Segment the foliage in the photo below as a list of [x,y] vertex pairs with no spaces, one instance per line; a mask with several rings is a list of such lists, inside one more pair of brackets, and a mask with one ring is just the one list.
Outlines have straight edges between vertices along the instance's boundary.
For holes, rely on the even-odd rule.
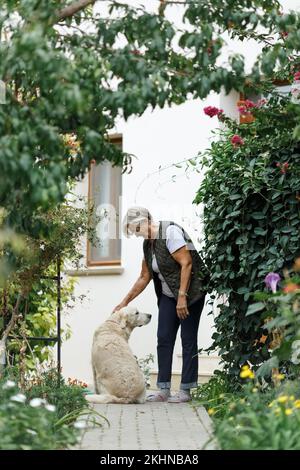
[[[277,96],[273,91],[267,103],[263,102],[252,107],[253,122],[240,124],[222,115],[223,126],[217,134],[218,138],[203,157],[203,166],[206,172],[194,202],[204,204],[204,221],[205,245],[203,249],[211,276],[210,288],[222,302],[219,306],[220,312],[215,319],[216,331],[213,335],[214,342],[210,350],[218,349],[225,365],[234,380],[241,366],[248,361],[256,367],[269,358],[269,337],[267,341],[260,341],[266,332],[261,312],[246,316],[252,293],[263,289],[265,276],[272,271],[282,272],[283,268],[290,265],[299,252],[300,228],[300,176],[299,169],[300,147],[291,130],[297,121],[295,106],[290,104],[290,97]],[[241,140],[232,139],[237,135]]]
[[213,409],[215,415],[219,417],[225,414],[224,400],[225,400],[227,396],[232,397],[234,392],[237,397],[239,392],[233,387],[229,377],[226,373],[222,371],[216,370],[213,375],[207,383],[201,384],[193,391],[192,396],[193,400],[200,406],[203,406],[209,409]]
[[78,431],[72,426],[63,425],[57,426],[57,416],[54,408],[45,401],[37,399],[33,399],[26,403],[26,397],[18,388],[14,382],[10,381],[3,381],[0,384],[1,391],[0,396],[0,429],[1,435],[0,450],[52,450],[56,448],[60,448],[75,444],[79,435]]
[[137,361],[144,375],[145,379],[145,383],[147,388],[150,387],[151,383],[150,381],[151,365],[154,361],[154,357],[153,354],[149,354],[144,358],[137,359]]
[[[52,349],[44,342],[38,342],[27,341],[27,336],[56,336],[57,283],[53,277],[57,276],[57,261],[59,257],[62,271],[65,263],[78,265],[83,255],[78,248],[82,236],[86,233],[89,239],[94,243],[98,242],[95,232],[95,227],[98,220],[92,207],[88,208],[84,199],[73,198],[70,193],[69,200],[55,208],[40,214],[39,217],[49,229],[42,237],[39,233],[36,237],[26,236],[25,241],[30,250],[30,256],[26,258],[22,257],[17,260],[15,272],[10,275],[9,280],[0,291],[1,325],[2,332],[7,322],[12,317],[18,297],[22,296],[16,315],[14,330],[10,333],[16,338],[20,335],[21,339],[12,339],[9,344],[9,349],[15,360],[20,360],[19,351],[24,347],[26,358],[26,367],[35,368],[35,362],[50,359]],[[72,307],[73,297],[74,280],[62,279],[61,302],[62,307]],[[68,329],[62,331],[63,339],[69,335]]]
[[106,418],[90,408],[85,400],[85,392],[86,384],[75,379],[66,383],[62,377],[58,378],[57,369],[45,368],[40,371],[29,374],[22,389],[17,385],[20,379],[19,368],[15,367],[6,368],[0,382],[0,426],[2,438],[0,444],[0,448],[7,450],[13,449],[32,450],[41,450],[63,448],[76,444],[81,437],[81,430],[94,426],[102,426]]
[[66,384],[63,377],[58,378],[57,369],[50,369],[43,372],[37,377],[27,383],[25,393],[28,399],[38,397],[48,400],[46,401],[56,407],[56,414],[58,419],[74,411],[83,409],[87,407],[87,403],[85,397],[85,388],[78,385]]
[[238,390],[230,386],[231,377],[219,372],[211,378],[209,382],[198,387],[194,397],[197,405],[205,406],[212,419],[216,444],[223,450],[292,450],[300,448],[300,435],[299,431],[300,413],[300,389],[298,380],[286,380],[285,375],[277,373],[273,375],[273,383],[269,384],[256,379],[254,372],[248,366],[244,366],[239,375],[243,381]]
[[240,395],[227,396],[224,400],[223,405],[223,413],[220,415],[214,413],[214,409],[209,410],[213,418],[215,431],[215,435],[222,449],[227,450],[293,450],[300,449],[300,434],[299,430],[300,418],[300,401],[299,386],[296,394],[286,394],[284,388],[261,390],[258,383],[256,384],[251,381],[243,386]]
[[300,278],[299,274],[300,268],[300,259],[298,258],[290,271],[284,269],[284,278],[282,281],[281,289],[272,293],[262,292],[255,293],[254,297],[258,302],[250,305],[248,309],[247,316],[259,311],[264,321],[264,326],[272,339],[272,354],[269,360],[262,364],[257,373],[265,377],[271,374],[272,370],[279,367],[282,371],[287,372],[292,376],[299,378],[300,352]]
[[[245,83],[244,58],[239,54],[232,54],[224,65],[219,60],[225,46],[224,31],[231,38],[243,39],[254,38],[264,46],[261,56],[254,66],[251,76],[253,84],[272,76],[275,70],[281,69],[288,75],[300,45],[298,34],[300,20],[297,11],[282,16],[278,0],[218,0],[186,2],[183,12],[183,24],[180,30],[164,16],[172,4],[167,2],[159,12],[150,12],[143,6],[130,6],[113,0],[101,11],[90,8],[95,1],[81,3],[53,0],[17,2],[6,0],[2,2],[0,18],[1,45],[0,50],[0,77],[6,85],[6,104],[0,106],[1,187],[0,204],[8,210],[8,225],[23,233],[36,233],[35,211],[53,207],[65,197],[68,180],[82,176],[94,158],[98,163],[106,159],[118,165],[128,166],[131,157],[109,142],[107,135],[121,115],[126,119],[133,115],[141,115],[148,106],[152,107],[183,103],[188,98],[205,98],[212,90],[219,92],[224,85],[227,92],[231,89],[243,89]],[[77,145],[75,151],[69,136],[76,132]]]

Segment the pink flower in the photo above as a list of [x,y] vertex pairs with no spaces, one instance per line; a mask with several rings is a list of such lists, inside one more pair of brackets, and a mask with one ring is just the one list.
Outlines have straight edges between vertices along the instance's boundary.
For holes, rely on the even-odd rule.
[[245,104],[247,108],[252,108],[256,107],[256,104],[252,101],[247,99],[246,101],[245,99]]
[[257,103],[257,107],[261,107],[266,104],[268,100],[264,98],[260,99]]
[[239,106],[238,109],[239,113],[245,116],[247,115],[251,116],[249,115],[253,115],[251,113],[251,111],[250,111],[244,106]]
[[243,139],[238,135],[234,135],[231,139],[231,144],[236,147],[236,146],[243,145],[244,143]]
[[269,272],[265,278],[265,281],[266,287],[270,289],[274,293],[276,293],[277,289],[277,285],[278,283],[281,279],[280,275],[278,273],[270,272],[270,274]]
[[300,80],[300,71],[297,71],[294,75],[294,79],[295,81]]
[[221,114],[223,114],[223,110],[213,106],[208,106],[203,109],[204,113],[210,117],[219,116]]
[[286,174],[287,171],[289,167],[289,163],[287,162],[282,163],[282,164],[279,162],[277,162],[276,165],[279,169],[280,167],[280,171],[282,174]]

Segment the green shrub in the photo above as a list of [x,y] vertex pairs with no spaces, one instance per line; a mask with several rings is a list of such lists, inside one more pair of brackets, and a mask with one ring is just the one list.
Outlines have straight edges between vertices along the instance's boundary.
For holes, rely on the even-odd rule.
[[247,384],[243,389],[243,396],[239,398],[235,397],[231,400],[227,400],[225,408],[226,411],[221,420],[214,418],[215,435],[222,450],[300,450],[300,400],[293,395],[287,395],[280,393],[274,398],[275,390],[270,390],[264,393],[252,384]]
[[8,380],[0,384],[1,395],[0,404],[0,450],[49,450],[66,447],[75,444],[79,436],[79,432],[76,427],[65,424],[59,424],[58,421],[55,407],[46,401],[39,398],[27,399],[26,395],[21,393],[15,382]]
[[[290,103],[290,97],[273,96],[262,107],[250,108],[255,117],[253,123],[241,124],[220,115],[225,125],[219,132],[217,139],[203,157],[203,166],[206,172],[194,202],[204,204],[204,229],[205,241],[203,251],[211,276],[210,290],[220,299],[220,312],[215,319],[216,330],[213,335],[214,342],[210,350],[219,350],[225,367],[231,375],[232,380],[236,380],[241,366],[248,361],[256,367],[269,358],[269,339],[265,342],[259,341],[265,331],[260,310],[251,316],[246,315],[253,292],[263,290],[265,277],[270,271],[280,272],[293,261],[299,252],[300,232],[300,175],[299,171],[300,143],[294,138],[291,130],[295,125],[298,118],[294,107]],[[232,141],[234,135],[240,138]]]
[[58,419],[77,410],[79,411],[87,408],[87,403],[85,397],[85,392],[84,388],[78,385],[72,385],[66,384],[64,378],[61,376],[58,382],[57,369],[50,369],[39,376],[27,384],[25,393],[28,399],[39,397],[39,398],[46,399],[48,402],[56,407],[56,414]]
[[205,406],[209,410],[214,410],[214,415],[219,417],[223,416],[225,412],[224,403],[227,397],[232,397],[234,391],[235,396],[239,393],[232,384],[228,375],[224,372],[216,370],[213,375],[208,382],[200,385],[193,391],[192,396],[194,401],[201,406]]
[[[247,312],[247,316],[251,316],[259,310],[265,322],[264,326],[272,340],[271,358],[262,364],[256,373],[261,376],[266,377],[271,375],[273,369],[278,368],[291,378],[299,378],[300,370],[300,266],[300,258],[298,258],[294,264],[291,270],[285,270],[280,288],[273,286],[273,292],[255,292],[254,297],[257,302],[250,305]],[[277,276],[277,285],[280,280],[279,276],[275,273],[271,273],[271,277]]]
[[50,369],[26,378],[23,390],[17,385],[19,378],[19,371],[17,367],[5,369],[0,380],[0,432],[2,437],[5,433],[5,438],[0,440],[0,449],[44,450],[48,449],[65,448],[75,444],[80,437],[80,430],[92,426],[102,426],[106,418],[90,408],[85,399],[85,384],[77,380],[66,382],[61,376],[58,384],[57,369]]

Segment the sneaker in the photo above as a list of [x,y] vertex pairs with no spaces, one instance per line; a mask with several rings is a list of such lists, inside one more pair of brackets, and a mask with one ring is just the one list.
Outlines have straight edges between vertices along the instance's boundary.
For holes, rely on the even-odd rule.
[[168,389],[161,389],[160,391],[154,392],[150,394],[146,397],[146,401],[153,402],[166,402],[170,396],[170,390]]
[[168,403],[183,403],[191,401],[192,399],[191,395],[189,390],[180,390],[174,395],[169,397],[168,399]]

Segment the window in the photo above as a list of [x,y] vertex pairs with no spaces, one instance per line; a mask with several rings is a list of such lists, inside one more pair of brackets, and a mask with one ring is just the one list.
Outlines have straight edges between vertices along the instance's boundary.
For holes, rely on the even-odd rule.
[[[96,213],[101,219],[97,226],[97,233],[100,243],[95,246],[88,241],[87,244],[87,266],[116,265],[121,264],[121,240],[119,236],[120,224],[120,199],[122,188],[122,168],[118,167],[113,167],[109,161],[105,161],[99,164],[92,163],[89,172],[89,204],[94,206]],[[118,134],[110,137],[110,141],[116,145],[122,147],[122,136]]]

